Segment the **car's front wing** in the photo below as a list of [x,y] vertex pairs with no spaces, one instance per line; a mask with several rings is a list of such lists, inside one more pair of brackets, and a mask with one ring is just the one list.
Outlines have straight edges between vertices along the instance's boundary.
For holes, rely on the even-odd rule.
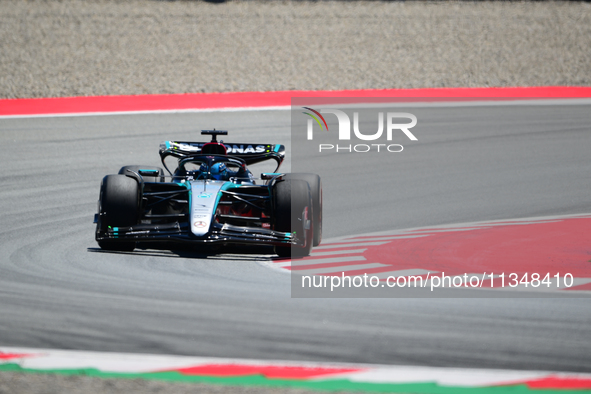
[[107,240],[111,241],[162,242],[170,241],[192,243],[218,243],[276,245],[298,244],[299,242],[295,234],[282,232],[256,227],[247,227],[216,223],[212,224],[209,232],[203,236],[195,236],[191,230],[188,222],[176,222],[174,223],[157,225],[153,224],[139,224],[128,227],[113,227],[103,231],[97,231],[96,236],[97,241]]

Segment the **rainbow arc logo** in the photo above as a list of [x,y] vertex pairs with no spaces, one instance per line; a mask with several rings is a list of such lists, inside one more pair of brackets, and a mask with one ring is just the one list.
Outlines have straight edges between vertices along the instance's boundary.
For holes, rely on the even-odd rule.
[[[321,128],[322,131],[323,129],[323,127],[321,122],[320,121],[320,120],[321,119],[328,132],[328,127],[326,122],[323,116],[317,111],[311,108],[307,107],[303,107],[303,108],[308,110],[314,113],[315,114],[312,114],[308,112],[302,112],[305,114],[311,117],[318,123]],[[318,117],[321,118],[319,120]]]

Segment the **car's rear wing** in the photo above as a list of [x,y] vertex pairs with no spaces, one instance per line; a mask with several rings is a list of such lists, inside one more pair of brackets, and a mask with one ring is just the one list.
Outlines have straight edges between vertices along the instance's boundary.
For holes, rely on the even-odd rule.
[[[277,170],[285,158],[285,146],[278,144],[264,144],[242,143],[230,143],[222,142],[225,148],[228,156],[240,158],[248,165],[258,163],[267,160],[275,160],[277,163]],[[163,164],[166,157],[171,156],[178,158],[183,158],[201,155],[203,146],[211,142],[166,141],[160,144],[160,154]]]

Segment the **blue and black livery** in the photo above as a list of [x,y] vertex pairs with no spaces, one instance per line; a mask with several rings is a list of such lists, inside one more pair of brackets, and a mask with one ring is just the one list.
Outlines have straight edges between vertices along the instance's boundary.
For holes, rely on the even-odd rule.
[[[312,247],[320,243],[322,224],[322,192],[320,178],[314,174],[287,174],[278,172],[285,155],[285,146],[276,144],[229,144],[216,141],[218,135],[227,135],[227,131],[205,130],[201,134],[213,136],[210,142],[167,141],[160,145],[160,157],[167,174],[160,167],[140,166],[125,166],[115,175],[108,175],[102,180],[98,212],[95,216],[97,241],[102,248],[108,250],[132,250],[136,247],[170,247],[171,243],[220,244],[236,244],[271,245],[279,256],[308,255]],[[274,160],[277,166],[273,173],[262,174],[260,178],[254,178],[247,165]],[[177,158],[176,168],[171,170],[164,161],[169,157]],[[216,168],[223,168],[223,174],[214,173]]]

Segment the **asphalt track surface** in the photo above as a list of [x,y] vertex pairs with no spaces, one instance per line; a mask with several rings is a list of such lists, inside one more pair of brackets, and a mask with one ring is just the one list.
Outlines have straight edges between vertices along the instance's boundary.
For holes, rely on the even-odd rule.
[[[290,276],[261,265],[266,256],[142,250],[131,253],[101,253],[94,241],[92,221],[101,178],[127,164],[158,164],[157,148],[160,140],[198,140],[197,129],[214,127],[231,129],[231,139],[240,142],[274,142],[290,144],[290,111],[244,112],[2,119],[0,125],[2,137],[0,207],[0,339],[1,345],[103,351],[158,353],[243,358],[382,363],[391,364],[581,371],[591,372],[591,310],[588,299],[290,299]],[[417,109],[419,141],[395,158],[396,166],[369,169],[362,166],[345,166],[351,156],[336,157],[317,171],[324,177],[324,238],[403,228],[475,221],[591,212],[590,104],[562,106],[490,106]],[[350,193],[378,186],[380,193]]]

